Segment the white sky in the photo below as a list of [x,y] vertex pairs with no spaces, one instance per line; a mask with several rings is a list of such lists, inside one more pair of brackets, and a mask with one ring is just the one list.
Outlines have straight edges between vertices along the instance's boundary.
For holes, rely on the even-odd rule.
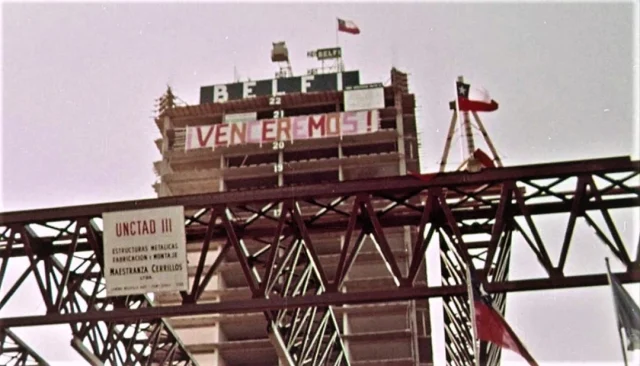
[[[414,2],[408,3],[358,3],[164,4],[2,4],[2,101],[0,211],[6,211],[154,197],[152,163],[161,158],[152,141],[160,136],[151,118],[154,101],[170,83],[178,97],[196,105],[200,86],[233,81],[234,65],[243,79],[271,78],[277,68],[268,61],[272,41],[286,40],[296,75],[316,65],[305,56],[308,50],[335,45],[335,17],[353,19],[363,32],[359,36],[340,35],[347,69],[360,69],[362,82],[387,82],[391,65],[410,73],[410,89],[416,94],[424,170],[437,170],[450,118],[447,102],[453,98],[455,80],[458,75],[487,89],[500,104],[500,111],[484,117],[484,124],[507,165],[631,155],[638,160],[638,52],[637,8],[631,2],[601,3],[455,3]],[[542,365],[555,365],[559,362],[619,362],[621,358],[608,287],[511,294],[506,317]],[[604,270],[604,252],[583,223],[576,231],[576,243],[567,265],[571,274]],[[31,332],[19,332],[46,358],[67,365],[78,358],[62,335],[46,341]],[[521,245],[514,249],[511,277],[519,278],[539,270]],[[543,218],[542,237],[557,251],[567,219]],[[614,215],[617,223],[625,222],[622,234],[629,244],[638,238],[638,210]],[[41,304],[25,301],[4,308],[2,316],[15,311],[43,311]],[[450,169],[461,162],[460,145],[454,145]],[[505,351],[504,361],[518,361],[518,356]],[[439,301],[434,301],[434,316],[441,314]],[[626,287],[638,299],[638,285]],[[67,328],[59,327],[51,334],[65,334]],[[435,338],[443,338],[434,321]],[[436,361],[444,358],[442,350],[436,350]]]

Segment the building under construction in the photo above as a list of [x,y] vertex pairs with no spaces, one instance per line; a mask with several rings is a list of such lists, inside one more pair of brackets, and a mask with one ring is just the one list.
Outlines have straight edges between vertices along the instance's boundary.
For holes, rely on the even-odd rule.
[[[276,123],[302,116],[318,116],[330,130],[331,116],[339,117],[345,110],[345,87],[360,87],[358,72],[323,72],[319,70],[304,77],[290,77],[285,73],[279,73],[280,86],[308,84],[312,80],[328,90],[287,93],[283,92],[211,103],[212,88],[202,87],[201,105],[165,108],[156,121],[162,136],[156,143],[164,158],[154,165],[159,178],[155,188],[160,197],[225,191],[252,190],[319,183],[328,184],[351,180],[405,175],[407,171],[418,172],[420,167],[416,128],[414,95],[409,92],[407,75],[395,69],[391,70],[390,85],[372,84],[362,91],[379,90],[379,126],[367,133],[349,135],[337,133],[330,137],[327,130],[321,138],[270,140],[252,143],[222,144],[218,146],[186,149],[187,127],[221,125],[237,116],[260,121],[273,119]],[[331,318],[337,329],[340,344],[352,365],[428,365],[432,363],[428,301],[423,300],[345,307],[332,310]],[[201,365],[278,365],[278,353],[267,332],[268,317],[259,312],[233,315],[212,315],[206,317],[171,319],[170,323]],[[347,293],[393,287],[393,279],[372,240],[360,239],[360,252],[340,290]],[[229,252],[219,264],[219,271],[212,277],[202,295],[204,301],[218,301],[251,297],[251,292],[236,256]],[[336,273],[345,237],[331,232],[310,234],[319,262],[327,273]],[[398,258],[402,258],[398,265],[403,273],[407,273],[409,264],[406,260],[416,233],[408,227],[398,227],[387,234],[390,248]],[[195,277],[202,243],[188,243],[193,255],[189,257],[189,275]],[[157,300],[160,305],[180,304],[179,293],[159,295]],[[249,254],[259,252],[266,244],[257,239],[243,242]],[[349,211],[354,201],[346,200],[332,206],[334,210]],[[210,243],[209,250],[214,252],[213,259],[225,244],[223,240]],[[310,204],[299,207],[302,213],[311,213],[319,206]],[[264,275],[266,262],[258,259],[254,268]],[[343,79],[333,85],[321,82],[320,77]],[[282,207],[275,207],[269,211],[276,219],[282,214]],[[418,280],[426,285],[426,271],[422,268]],[[234,90],[231,84],[226,94]],[[201,139],[208,134],[200,132]]]
[[[293,77],[285,44],[275,42],[271,60],[281,65],[275,78],[201,87],[200,104],[178,106],[171,89],[162,98],[156,123],[162,138],[155,141],[163,159],[155,163],[157,199],[0,213],[0,311],[29,278],[36,282],[45,311],[16,317],[0,316],[0,365],[49,365],[14,330],[26,327],[68,323],[71,330],[70,345],[92,365],[266,365],[353,365],[388,366],[433,364],[433,346],[428,299],[442,298],[447,365],[500,365],[500,348],[484,341],[477,343],[472,328],[468,281],[473,275],[491,295],[495,311],[504,314],[508,292],[607,285],[604,270],[575,275],[565,273],[566,261],[584,249],[584,240],[604,245],[624,271],[614,274],[621,283],[640,282],[640,240],[627,244],[616,228],[625,215],[610,215],[640,208],[640,162],[621,157],[503,167],[476,112],[496,110],[495,101],[475,107],[468,99],[468,86],[461,78],[442,163],[444,168],[458,116],[465,133],[469,158],[459,171],[420,174],[414,98],[406,74],[392,68],[389,83],[362,83],[358,71],[344,71],[339,47],[309,52],[309,56],[334,66],[311,70],[305,76]],[[112,217],[147,217],[152,210],[177,213],[178,225],[163,216],[157,232],[177,232],[180,244],[151,242],[150,250],[137,234],[140,227],[129,226],[125,238],[114,238]],[[512,245],[522,245],[540,270],[518,279],[508,278]],[[149,290],[146,255],[164,261],[158,272],[170,272],[168,290]],[[540,217],[551,214],[567,223],[564,234],[538,224]],[[472,135],[472,120],[486,139],[492,158],[476,148]],[[115,256],[126,240],[137,240],[138,255]],[[576,226],[587,224],[593,236],[571,245]],[[552,255],[544,237],[562,238],[559,255]],[[428,283],[427,272],[436,264],[441,270],[440,284]],[[438,246],[439,262],[426,263],[427,246]],[[22,273],[10,281],[6,275],[9,261]],[[129,275],[127,264],[143,272]],[[142,234],[157,233],[143,224]],[[116,282],[134,290],[113,287]]]

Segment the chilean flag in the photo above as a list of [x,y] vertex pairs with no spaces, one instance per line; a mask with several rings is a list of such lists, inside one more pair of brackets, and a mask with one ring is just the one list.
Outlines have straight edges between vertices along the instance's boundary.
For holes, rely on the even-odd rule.
[[349,20],[345,20],[338,18],[338,31],[339,31],[356,35],[360,33],[360,29],[358,27],[354,22]]
[[[491,112],[498,109],[498,104],[495,100],[491,99],[486,90],[472,89],[468,83],[456,82],[457,98],[458,107],[460,111],[471,112]],[[455,110],[456,102],[450,102],[450,109]],[[475,92],[472,95],[471,92]]]
[[510,349],[520,355],[532,366],[539,366],[500,313],[493,308],[491,297],[487,294],[482,295],[478,286],[472,278],[473,288],[473,304],[475,312],[475,322],[478,339],[484,341],[493,343],[502,348]]

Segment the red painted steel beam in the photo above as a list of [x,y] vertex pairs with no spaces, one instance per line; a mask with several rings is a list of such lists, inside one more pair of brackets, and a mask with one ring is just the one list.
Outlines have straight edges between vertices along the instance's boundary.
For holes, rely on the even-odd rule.
[[105,212],[163,207],[174,205],[189,207],[201,207],[217,205],[233,205],[247,203],[263,203],[288,199],[301,200],[316,198],[333,197],[366,193],[374,194],[381,193],[400,192],[413,189],[417,190],[434,187],[478,185],[513,180],[569,177],[577,175],[632,171],[640,171],[640,161],[631,161],[629,157],[617,157],[611,158],[531,165],[503,168],[487,169],[479,173],[455,172],[437,175],[428,182],[409,176],[348,181],[339,183],[309,185],[256,190],[227,192],[170,197],[89,205],[0,213],[0,226],[28,222],[39,222],[76,219],[80,217],[93,217],[100,216]]
[[[239,313],[260,312],[304,307],[402,301],[464,294],[467,289],[463,286],[417,286],[410,288],[398,288],[393,290],[370,292],[346,293],[328,293],[284,298],[278,297],[253,299],[204,304],[188,304],[180,306],[172,306],[135,309],[117,309],[109,312],[95,311],[73,314],[52,314],[41,316],[31,316],[0,319],[0,329],[14,327],[47,325],[67,323],[106,321],[111,322],[133,322],[141,320],[149,320],[164,317],[187,316],[222,313]],[[551,279],[535,279],[512,281],[501,283],[489,284],[485,287],[488,292],[514,292],[608,285],[606,274],[580,276],[562,277]],[[621,283],[640,282],[640,268],[628,272],[615,274]]]
[[[381,225],[386,228],[408,225],[416,225],[420,223],[422,212],[409,209],[387,214],[380,218]],[[640,207],[640,198],[622,198],[606,200],[601,202],[588,202],[583,205],[586,211],[632,207]],[[555,202],[552,203],[526,204],[529,215],[538,215],[569,212],[572,202]],[[498,207],[459,211],[453,210],[454,216],[458,222],[466,220],[481,219],[495,216]],[[310,233],[319,232],[344,232],[349,218],[343,218],[338,220],[314,224],[306,226]],[[236,231],[243,236],[256,237],[273,237],[274,226],[250,228]],[[206,235],[206,227],[187,229],[187,241],[201,241]],[[70,244],[57,244],[47,252],[54,254],[67,252]],[[51,245],[51,238],[33,238],[41,244],[37,247],[41,250]],[[24,248],[14,247],[10,253],[10,257],[20,257],[26,255]],[[77,243],[76,252],[92,250],[88,243]],[[218,231],[213,233],[212,239],[226,238],[226,233]],[[512,207],[513,215],[518,216],[523,215],[520,207]],[[0,250],[0,257],[4,256],[5,248]],[[361,225],[357,222],[356,229],[361,229]]]

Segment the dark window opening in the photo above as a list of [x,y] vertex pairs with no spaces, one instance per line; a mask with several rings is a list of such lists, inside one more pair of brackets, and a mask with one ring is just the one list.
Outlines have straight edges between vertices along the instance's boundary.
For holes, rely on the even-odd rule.
[[380,124],[380,128],[383,129],[396,129],[396,121],[395,117],[393,118],[385,118],[381,120]]
[[240,156],[230,157],[226,158],[227,162],[227,167],[237,167],[254,165],[274,163],[277,163],[278,159],[278,154],[270,153],[268,154],[248,154],[244,156]]
[[335,182],[339,181],[339,170],[331,170],[329,171],[317,172],[301,174],[285,175],[284,180],[285,185],[294,185],[315,184],[322,183]]
[[372,145],[348,146],[343,147],[343,156],[347,157],[348,156],[364,155],[384,153],[388,153],[397,151],[396,144],[394,141],[389,143],[383,143]]
[[304,160],[318,159],[339,158],[338,150],[337,146],[332,148],[324,149],[308,150],[298,151],[284,152],[284,161],[287,162],[299,161]]
[[237,190],[257,189],[264,188],[270,188],[277,187],[278,183],[278,177],[275,175],[269,177],[249,178],[245,178],[234,180],[229,180],[225,181],[226,187],[228,191]]

